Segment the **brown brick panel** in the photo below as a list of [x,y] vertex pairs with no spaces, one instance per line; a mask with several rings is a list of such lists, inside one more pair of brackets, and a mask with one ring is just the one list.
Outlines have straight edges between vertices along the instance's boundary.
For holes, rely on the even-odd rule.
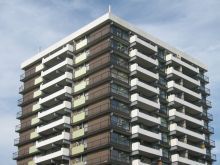
[[90,49],[89,47],[89,50],[91,56],[104,50],[110,47],[110,40],[106,39],[108,40],[105,40],[99,43],[94,46],[93,45]]
[[105,53],[107,54],[104,54],[101,56],[97,58],[96,58],[93,60],[89,62],[89,70],[92,70],[99,67],[100,66],[101,66],[109,62],[110,62],[110,53]]
[[102,151],[98,151],[94,153],[89,154],[86,156],[87,160],[87,163],[88,165],[101,164],[109,161],[110,157],[110,151],[108,150],[100,150]]
[[88,107],[88,117],[95,115],[108,110],[110,107],[110,100],[108,99],[104,99],[106,100],[103,100],[95,104],[93,104],[89,106]]
[[38,102],[35,102],[31,103],[23,107],[22,108],[22,115],[28,114],[32,112],[33,105],[34,105]]
[[109,77],[110,77],[111,73],[110,75],[110,68],[106,68],[102,70],[97,72],[94,74],[90,75],[88,79],[89,79],[89,85],[92,85],[105,79]]
[[109,24],[105,26],[100,29],[99,29],[92,33],[88,36],[88,42],[91,42],[99,38],[100,38],[105,35],[109,33],[110,31],[110,25]]
[[33,157],[30,157],[20,160],[17,161],[17,165],[28,165],[28,162],[33,160]]
[[110,124],[110,117],[111,116],[107,115],[102,117],[88,122],[88,126],[87,131],[89,133],[93,133],[91,132],[97,131],[104,128],[108,127]]
[[87,150],[98,148],[98,147],[103,146],[109,144],[110,140],[110,133],[108,132],[104,132],[106,133],[102,133],[94,136],[87,139]]
[[25,82],[24,81],[23,90],[26,90],[34,86],[35,79],[38,77],[34,77],[29,80]]
[[94,89],[93,89],[88,92],[88,99],[90,100],[95,99],[102,96],[107,94],[110,93],[110,84],[106,84],[102,85]]

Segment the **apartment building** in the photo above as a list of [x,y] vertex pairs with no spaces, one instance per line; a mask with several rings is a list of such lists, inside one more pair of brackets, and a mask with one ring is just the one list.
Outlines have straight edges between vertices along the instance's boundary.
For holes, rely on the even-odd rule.
[[210,124],[213,118],[209,111],[212,103],[206,98],[210,95],[210,91],[206,86],[210,81],[205,74],[207,67],[195,59],[137,28],[111,13],[107,13],[94,21],[22,63],[21,68],[24,72],[20,78],[23,85],[18,89],[23,98],[18,100],[18,104],[22,109],[16,114],[21,123],[15,127],[20,136],[13,141],[19,150],[12,155],[19,165],[45,165],[49,164],[76,165],[96,165],[100,164],[131,165],[212,165],[216,158],[211,151],[215,144],[211,137],[214,132]]

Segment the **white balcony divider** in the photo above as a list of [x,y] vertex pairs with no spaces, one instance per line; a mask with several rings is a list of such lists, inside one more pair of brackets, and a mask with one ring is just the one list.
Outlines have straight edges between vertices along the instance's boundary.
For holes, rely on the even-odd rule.
[[51,60],[68,51],[73,52],[73,46],[69,44],[66,45],[66,46],[53,54],[52,54],[47,57],[42,59],[42,63],[46,63]]
[[135,42],[139,43],[144,46],[150,49],[155,52],[159,51],[158,50],[157,46],[155,46],[147,42],[142,40],[143,39],[138,38],[137,35],[132,35],[134,36],[130,37],[130,43],[134,43]]
[[148,90],[157,94],[159,94],[159,88],[156,88],[147,84],[142,82],[139,80],[137,79],[139,78],[135,78],[131,80],[130,83],[131,87],[135,86],[139,86],[143,88]]
[[201,163],[197,161],[190,160],[190,159],[179,156],[179,154],[173,154],[175,155],[171,155],[171,161],[174,162],[179,162],[184,163],[190,165],[207,165],[207,163]]
[[176,57],[175,58],[173,54],[168,54],[166,57],[166,61],[170,61],[170,60],[174,61],[187,68],[197,73],[199,73],[199,68],[193,66],[187,63]]
[[141,53],[136,49],[132,49],[134,50],[130,51],[129,56],[132,57],[136,56],[142,59],[151,63],[155,65],[158,65],[158,60],[156,59],[151,58]]
[[143,113],[138,110],[140,109],[135,109],[131,111],[131,116],[132,118],[137,117],[142,118],[148,121],[151,121],[152,122],[160,125],[161,123],[161,119],[158,117],[154,117]]
[[67,101],[62,101],[64,102],[56,106],[45,111],[41,112],[38,113],[38,117],[39,119],[46,116],[54,113],[62,109],[66,108],[71,109],[71,102]]
[[167,69],[166,72],[168,74],[174,74],[190,82],[196,84],[194,85],[200,86],[200,81],[198,80],[196,80],[180,72],[176,70],[172,67],[171,67]]
[[180,104],[185,105],[185,106],[195,110],[199,112],[203,112],[203,108],[195,105],[184,100],[179,98],[174,95],[170,95],[169,97],[168,95],[168,102],[174,102],[172,101],[177,102]]
[[62,132],[62,133],[58,135],[42,141],[37,141],[36,144],[36,148],[40,148],[47,145],[54,143],[61,140],[70,140],[70,133],[66,132]]
[[59,96],[66,93],[71,94],[72,92],[72,88],[67,86],[64,87],[64,88],[46,97],[42,98],[41,99],[40,97],[39,104],[42,104],[46,102]]
[[70,155],[69,150],[68,148],[61,148],[61,149],[55,152],[42,156],[37,156],[34,158],[34,162],[37,164],[38,163],[44,162],[49,160],[54,159],[58,157],[64,156],[68,156]]
[[160,107],[160,104],[156,102],[150,100],[142,97],[140,96],[138,95],[140,94],[134,93],[136,94],[132,94],[131,97],[131,102],[137,101],[141,102],[145,104],[149,104],[148,105],[156,108],[157,109],[161,108]]
[[69,58],[66,58],[65,60],[58,64],[46,70],[41,72],[41,76],[43,77],[53,72],[66,65],[73,65],[73,60]]
[[161,140],[161,133],[156,133],[146,130],[142,128],[139,127],[141,126],[135,125],[137,126],[132,126],[132,134],[140,134],[151,137],[152,138],[159,140]]
[[131,72],[136,71],[138,71],[151,77],[155,79],[159,79],[159,77],[158,73],[154,73],[141,67],[136,63],[134,65],[133,63],[130,67],[130,70]]
[[137,151],[137,150],[141,151],[155,155],[160,156],[162,156],[162,149],[156,149],[146,146],[140,144],[140,142],[134,142],[136,143],[132,143],[132,151]]
[[193,137],[203,140],[205,140],[205,134],[200,134],[196,132],[190,130],[179,126],[175,123],[171,124],[170,123],[169,130],[172,131],[178,131]]
[[204,121],[203,120],[199,120],[193,117],[187,115],[183,113],[179,112],[175,109],[171,109],[170,111],[169,109],[169,117],[174,116],[176,116],[189,121],[199,125],[204,126]]
[[206,154],[206,150],[204,147],[203,149],[198,147],[196,147],[192,145],[179,141],[177,140],[179,139],[171,139],[170,143],[171,145],[171,147],[178,146],[192,151],[206,155],[204,154]]
[[72,80],[73,76],[73,74],[69,72],[65,72],[64,74],[56,78],[51,81],[47,82],[49,83],[43,84],[40,86],[40,90],[43,90],[51,86],[56,84],[61,81],[65,79],[69,79]]
[[191,90],[186,88],[181,85],[178,84],[173,81],[169,81],[167,84],[168,89],[169,88],[174,87],[172,88],[176,88],[190,95],[200,99],[202,98],[200,93],[197,93]]
[[62,118],[51,123],[38,127],[37,128],[37,133],[45,132],[46,131],[50,129],[58,126],[64,124],[70,124],[70,117],[63,116]]

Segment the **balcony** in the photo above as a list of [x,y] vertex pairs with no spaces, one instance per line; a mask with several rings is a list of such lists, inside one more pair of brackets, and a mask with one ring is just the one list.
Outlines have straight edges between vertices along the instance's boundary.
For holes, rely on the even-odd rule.
[[194,73],[199,73],[199,68],[193,66],[187,63],[176,57],[172,54],[168,54],[166,57],[166,61],[168,62],[171,61],[175,64],[180,65],[186,68],[187,69],[188,69]]
[[150,161],[149,163],[145,163],[143,162],[139,159],[136,159],[132,160],[132,165],[151,165]]
[[150,131],[147,130],[142,128],[138,125],[134,126],[132,126],[132,135],[133,139],[135,137],[140,137],[140,138],[145,140],[149,142],[153,142],[158,141],[162,139],[161,137],[161,133],[157,133]]
[[25,82],[25,85],[21,85],[19,88],[19,93],[22,94],[25,92],[28,92],[34,88],[41,83],[42,83],[43,79],[43,78],[39,76],[38,78],[34,79],[29,82]]
[[89,70],[89,67],[84,66],[76,70],[74,74],[74,78],[77,78],[85,74],[86,74],[87,70]]
[[53,65],[53,66],[57,64],[59,61],[60,63],[60,60],[67,57],[72,58],[72,54],[68,53],[69,52],[73,52],[73,46],[69,44],[66,45],[66,46],[52,54],[47,57],[42,59],[42,63],[46,65]]
[[134,142],[136,143],[132,143],[132,155],[140,154],[146,156],[150,158],[161,157],[162,155],[162,149],[157,149],[152,146],[153,147],[150,147],[143,145],[139,142]]
[[41,163],[42,164],[46,164],[51,163],[51,160],[56,159],[57,161],[60,160],[69,160],[69,149],[67,148],[61,148],[61,149],[52,153],[40,156],[35,157],[35,163],[37,164]]
[[139,78],[135,78],[131,80],[131,82],[130,80],[131,90],[135,90],[137,87],[137,89],[139,92],[143,92],[149,96],[156,95],[154,94],[159,94],[159,88],[154,87],[143,82],[138,79]]
[[59,114],[64,115],[71,112],[71,102],[67,101],[63,101],[62,103],[54,107],[38,113],[38,118],[43,120],[47,120],[47,121],[51,120],[55,117],[54,114]]
[[[177,139],[173,139],[170,141],[171,147],[177,147],[181,149],[182,148],[189,150],[189,151],[205,155],[206,153],[206,149],[204,148],[195,147],[195,146],[182,142]],[[171,149],[172,151],[172,148]]]
[[61,130],[67,128],[65,127],[69,127],[70,123],[70,118],[65,116],[62,117],[62,118],[55,121],[47,124],[43,126],[37,127],[37,133],[42,134],[49,134],[55,131],[57,130],[55,129],[57,129]]
[[37,150],[35,146],[31,146],[31,147],[21,150],[20,150],[17,152],[13,153],[13,159],[16,160],[23,158],[29,155],[33,155],[39,152],[38,148]]
[[168,76],[170,75],[174,78],[182,78],[186,81],[185,84],[185,85],[189,86],[189,88],[193,87],[200,86],[200,81],[192,78],[186,75],[179,71],[178,71],[172,67],[171,67],[167,69],[166,72]]
[[159,78],[159,77],[158,73],[154,73],[141,67],[136,63],[134,65],[133,63],[130,67],[130,71],[132,72],[131,75],[137,74],[137,77],[142,79],[147,80],[150,82],[155,81],[153,80],[158,80]]
[[200,93],[197,93],[187,88],[183,87],[183,86],[178,84],[173,81],[169,81],[167,84],[168,89],[169,87],[168,91],[175,90],[182,92],[183,92],[189,95],[194,99],[201,99],[202,97]]
[[198,91],[209,96],[210,94],[210,89],[202,86],[199,86],[198,89]]
[[76,99],[73,100],[73,106],[74,108],[82,105],[85,104],[85,103],[87,99],[84,95],[80,95],[82,96],[76,98]]
[[211,101],[205,99],[201,99],[203,100],[200,100],[201,105],[207,107],[207,108],[211,108],[212,106]]
[[80,41],[76,43],[75,48],[75,50],[77,50],[87,45],[88,41],[88,40],[85,36],[85,38],[80,40]]
[[132,35],[134,36],[130,37],[130,41],[131,45],[133,43],[137,43],[137,48],[141,50],[142,50],[142,49],[148,53],[154,53],[158,51],[158,50],[157,46],[152,45],[152,44],[145,41],[137,37],[139,36],[135,35]]
[[20,123],[22,124],[16,125],[15,130],[17,132],[23,131],[33,127],[39,124],[40,122],[40,120],[36,117],[32,118],[33,119]]
[[131,102],[134,102],[131,104],[137,104],[138,106],[139,107],[143,109],[149,110],[151,111],[155,110],[160,109],[160,103],[152,101],[139,95],[140,94],[134,93],[136,94],[132,94],[131,97]]
[[179,98],[178,97],[174,95],[170,95],[169,97],[168,95],[168,101],[170,106],[178,107],[182,106],[186,106],[189,110],[190,108],[190,113],[197,113],[198,115],[198,112],[201,113],[203,112],[203,108],[201,106],[197,106],[191,103]]
[[210,126],[204,125],[204,129],[206,133],[214,134],[214,128]]
[[39,141],[36,142],[36,148],[40,149],[44,149],[48,150],[48,149],[53,147],[54,143],[56,145],[61,145],[66,142],[70,140],[70,133],[66,132],[62,132],[62,133],[58,135],[54,135],[53,137]]
[[74,115],[72,121],[72,123],[75,123],[85,119],[86,114],[84,113],[86,112],[81,112],[79,113]]
[[174,120],[176,122],[178,122],[182,120],[188,120],[186,121],[190,122],[190,124],[198,126],[204,126],[204,122],[203,120],[199,120],[195,118],[180,112],[179,113],[176,109],[173,109],[169,110],[169,116],[171,121],[171,119]]
[[158,65],[158,60],[152,58],[139,52],[137,49],[132,49],[134,50],[130,51],[129,57],[130,56],[132,61],[134,61],[139,64],[145,66],[149,67],[153,67]]
[[74,64],[76,64],[80,63],[85,60],[86,60],[89,55],[89,51],[85,51],[79,54],[75,57]]
[[56,99],[59,100],[64,100],[68,97],[71,97],[72,89],[71,87],[65,86],[64,88],[54,93],[43,98],[41,98],[40,97],[39,104],[43,105],[47,105],[48,106],[52,105],[56,103]]
[[57,73],[60,72],[64,73],[65,72],[67,71],[67,67],[68,65],[71,66],[73,65],[73,60],[69,58],[66,58],[65,60],[50,68],[41,72],[41,76],[44,78],[51,79],[51,80],[56,78],[57,77]]
[[206,83],[209,83],[209,77],[204,75],[205,74],[198,73],[197,77],[202,81]]
[[35,112],[36,112],[41,109],[41,107],[38,103],[30,107],[29,105],[27,108],[24,108],[18,112],[17,111],[16,118],[18,119],[22,118],[26,116],[30,116],[29,115],[34,113]]
[[30,93],[24,96],[18,100],[18,106],[23,106],[34,101],[35,100],[36,100],[43,94],[42,91],[38,90],[35,91]]
[[73,90],[74,93],[79,91],[85,89],[86,87],[89,83],[89,81],[84,80],[74,85]]
[[207,165],[207,163],[203,162],[205,163],[200,162],[197,160],[191,160],[187,158],[183,157],[182,158],[179,154],[175,154],[171,156],[171,160],[173,164],[174,163],[178,162],[190,165]]
[[35,139],[39,138],[39,134],[36,133],[36,131],[33,132],[24,136],[20,136],[19,138],[14,139],[14,144],[15,146],[19,146],[23,144],[25,144]]
[[139,111],[139,109],[134,109],[136,110],[132,110],[131,113],[132,121],[137,121],[146,125],[151,126],[160,125],[161,123],[161,122],[160,118],[151,116],[147,114],[145,114]]
[[57,88],[56,84],[59,84],[61,86],[65,86],[69,80],[69,82],[71,82],[73,77],[72,74],[73,73],[67,72],[66,71],[63,75],[58,77],[53,80],[41,85],[40,88],[40,90],[45,92],[47,93],[52,92],[54,92],[58,89]]
[[20,81],[25,81],[30,78],[37,74],[38,73],[43,70],[44,66],[43,64],[39,64],[39,65],[33,68],[26,71],[25,70],[25,74],[24,72],[20,77]]
[[205,138],[205,134],[201,134],[193,131],[186,128],[185,128],[178,126],[175,122],[174,124],[170,124],[169,131],[170,129],[171,134],[173,134],[172,132],[174,131],[175,134],[181,136],[179,135],[187,134],[189,139],[190,137],[191,139],[197,141],[195,140],[199,141],[203,140],[204,142]]

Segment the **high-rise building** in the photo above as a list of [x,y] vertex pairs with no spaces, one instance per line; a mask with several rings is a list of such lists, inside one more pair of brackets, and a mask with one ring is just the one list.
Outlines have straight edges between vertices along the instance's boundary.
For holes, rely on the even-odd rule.
[[195,59],[144,32],[111,13],[107,13],[94,21],[22,63],[21,67],[24,72],[20,78],[23,83],[18,92],[23,96],[17,101],[22,110],[16,114],[21,124],[16,126],[16,130],[19,134],[19,138],[15,139],[15,144],[18,148],[18,152],[14,153],[13,157],[19,165],[49,164],[78,165],[118,164],[123,165],[211,165],[216,158],[211,149],[216,146],[210,137],[214,132],[209,123],[213,120],[213,116],[208,112],[212,103],[206,99],[210,94],[210,90],[205,86],[210,82],[205,74],[207,67]]

